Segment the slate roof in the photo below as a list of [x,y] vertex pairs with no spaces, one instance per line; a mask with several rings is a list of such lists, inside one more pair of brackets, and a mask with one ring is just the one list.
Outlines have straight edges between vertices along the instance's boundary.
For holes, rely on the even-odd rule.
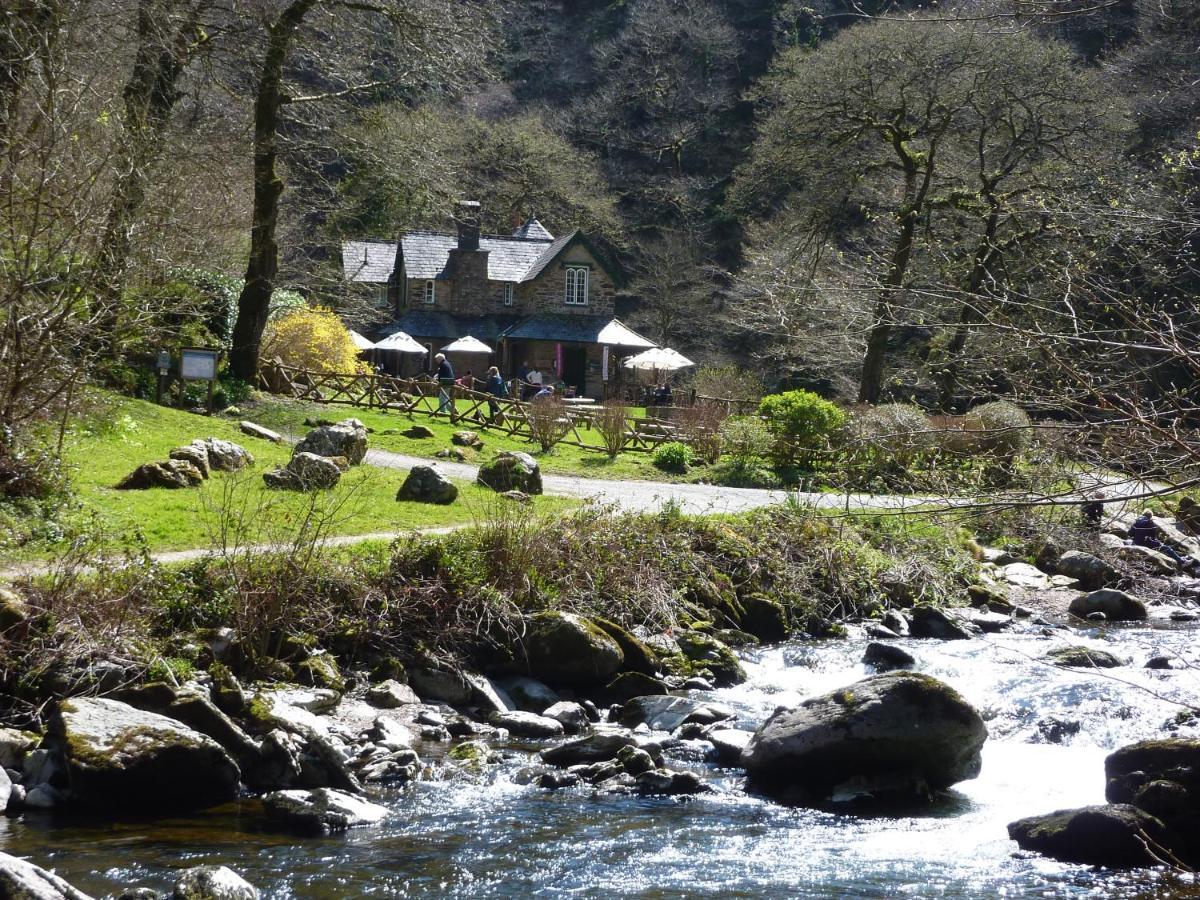
[[342,247],[342,259],[345,279],[352,282],[375,283],[386,283],[389,279],[395,264],[397,246],[395,242],[377,241],[344,241]]
[[514,231],[512,236],[517,238],[553,241],[554,237],[540,222],[536,217],[530,217],[524,224]]
[[[548,240],[505,236],[486,236],[480,238],[480,249],[488,251],[488,280],[506,282],[518,282],[528,280],[528,272],[554,244]],[[413,232],[404,235],[402,239],[404,265],[407,278],[434,279],[444,277],[450,251],[458,245],[457,235],[434,232]]]
[[653,342],[630,329],[618,320],[599,316],[568,316],[548,314],[536,314],[508,328],[503,334],[503,338],[517,340],[538,340],[562,342],[597,343],[611,346],[643,349],[656,347]]
[[390,333],[401,329],[416,338],[443,338],[453,340],[469,335],[486,342],[493,343],[497,341],[504,330],[513,326],[520,320],[519,316],[509,315],[465,316],[434,310],[412,310],[383,330]]

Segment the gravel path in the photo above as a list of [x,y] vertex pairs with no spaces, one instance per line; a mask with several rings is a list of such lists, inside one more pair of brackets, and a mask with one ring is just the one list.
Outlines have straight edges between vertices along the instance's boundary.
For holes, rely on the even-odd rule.
[[[545,494],[609,503],[628,511],[653,511],[670,502],[677,503],[684,512],[697,514],[710,513],[734,513],[783,502],[790,496],[803,504],[821,508],[878,509],[898,509],[927,502],[920,498],[884,495],[852,494],[848,495],[744,488],[631,480],[626,481],[543,474],[543,485]],[[380,450],[368,450],[366,462],[377,467],[407,470],[414,465],[430,463],[428,459]],[[468,464],[437,460],[439,467],[453,479],[474,481],[478,467]]]

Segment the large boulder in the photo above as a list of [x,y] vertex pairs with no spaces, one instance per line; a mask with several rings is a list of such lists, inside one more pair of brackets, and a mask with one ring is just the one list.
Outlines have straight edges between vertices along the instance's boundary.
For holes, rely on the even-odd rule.
[[488,723],[494,726],[507,729],[513,736],[539,739],[562,736],[565,730],[564,725],[556,719],[534,713],[521,711],[509,711],[505,712],[495,711],[488,716]]
[[82,806],[167,811],[207,807],[227,801],[235,797],[241,770],[219,743],[175,720],[110,699],[100,698],[74,698],[62,701],[50,723],[49,737],[65,761],[71,801]]
[[1076,579],[1083,590],[1092,591],[1111,586],[1119,580],[1119,575],[1113,566],[1104,560],[1089,553],[1078,551],[1068,551],[1060,556],[1057,563],[1057,573]]
[[259,900],[259,891],[234,871],[224,866],[199,866],[187,870],[176,881],[170,900]]
[[414,465],[396,495],[396,501],[412,501],[445,505],[454,502],[458,495],[458,488],[436,463]]
[[539,713],[561,700],[559,694],[543,682],[524,676],[509,676],[497,680],[497,687],[510,698],[518,709]]
[[1169,830],[1168,846],[1179,856],[1193,866],[1200,861],[1200,739],[1169,739],[1144,741],[1120,748],[1105,759],[1106,797],[1110,802],[1131,804],[1161,820]]
[[616,732],[603,732],[572,740],[552,748],[541,751],[540,756],[548,764],[561,767],[584,764],[590,764],[614,759],[623,748],[638,745],[638,740],[628,733]]
[[1125,592],[1109,588],[1105,588],[1074,598],[1069,607],[1069,613],[1074,616],[1085,619],[1093,613],[1103,613],[1108,621],[1141,621],[1146,619],[1148,614],[1145,605],[1137,598]]
[[192,463],[206,480],[210,474],[211,468],[207,450],[203,443],[196,442],[191,444],[178,447],[171,450],[168,455],[170,460],[179,460]]
[[200,486],[205,478],[202,472],[191,462],[181,459],[169,459],[165,461],[147,463],[139,466],[116,485],[116,490],[143,490],[157,488],[179,489]]
[[263,808],[270,820],[291,829],[312,833],[323,833],[343,831],[350,827],[373,824],[383,820],[389,812],[386,808],[343,792],[326,788],[320,788],[312,791],[298,790],[275,791],[262,797]]
[[517,490],[530,495],[541,494],[543,490],[542,479],[539,463],[529,454],[518,451],[503,451],[490,461],[481,466],[477,475],[477,482],[499,493]]
[[1008,825],[1009,836],[1023,849],[1035,851],[1060,861],[1117,868],[1126,868],[1154,865],[1162,862],[1150,854],[1146,839],[1161,844],[1166,831],[1161,821],[1131,805],[1115,804],[1057,811],[1021,819]]
[[910,635],[914,638],[929,638],[941,640],[959,640],[974,637],[978,632],[974,627],[934,606],[926,604],[918,604],[911,609]]
[[321,426],[311,431],[295,448],[296,453],[311,453],[319,456],[330,457],[344,456],[352,466],[361,463],[367,452],[368,433],[362,422],[352,418],[333,425]]
[[799,707],[777,711],[757,731],[742,756],[750,789],[787,802],[810,806],[862,797],[915,799],[928,797],[932,793],[978,775],[981,763],[980,752],[988,732],[978,713],[954,690],[934,678],[905,671],[873,676],[842,689],[804,701]]
[[56,875],[22,859],[0,851],[0,896],[9,900],[92,900],[89,896],[77,890]]
[[546,612],[530,617],[523,645],[526,661],[530,675],[549,684],[584,688],[605,685],[623,666],[624,655],[618,643],[600,627],[580,616],[561,612]]
[[264,473],[263,478],[268,487],[287,490],[306,491],[328,489],[337,485],[342,473],[341,469],[332,458],[307,452],[296,452],[286,466]]
[[210,468],[216,471],[234,472],[254,464],[254,458],[247,450],[240,445],[233,442],[213,437],[201,440],[193,441],[193,444],[203,447],[208,457]]

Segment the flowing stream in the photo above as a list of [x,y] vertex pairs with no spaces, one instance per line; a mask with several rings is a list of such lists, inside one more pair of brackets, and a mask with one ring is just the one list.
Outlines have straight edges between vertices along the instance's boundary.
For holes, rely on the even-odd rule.
[[[1165,627],[1108,628],[1105,632],[995,635],[965,642],[907,641],[920,670],[949,682],[982,712],[990,731],[979,779],[963,783],[935,807],[914,815],[856,817],[781,807],[741,792],[741,773],[671,756],[669,766],[701,770],[717,791],[691,799],[652,799],[596,794],[590,786],[550,792],[520,783],[532,745],[511,745],[503,763],[475,781],[458,775],[394,789],[377,798],[395,812],[382,826],[354,830],[341,837],[302,839],[261,832],[253,801],[193,818],[125,824],[65,823],[33,815],[0,824],[0,848],[55,870],[82,890],[101,896],[136,883],[164,889],[177,869],[200,864],[228,864],[271,898],[426,897],[1033,897],[1200,897],[1200,883],[1189,876],[1153,871],[1107,872],[1021,854],[1007,838],[1005,824],[1021,816],[1104,801],[1103,760],[1108,751],[1136,740],[1170,735],[1162,726],[1181,709],[1169,698],[1200,699],[1200,681],[1195,670],[1157,671],[1141,668],[1149,656],[1165,653],[1200,663],[1192,629]],[[789,643],[747,653],[748,683],[710,695],[737,710],[741,727],[753,728],[777,706],[851,683],[868,673],[861,661],[865,638]],[[1038,658],[1068,641],[1106,648],[1131,663],[1117,670],[1079,672],[1049,667]]]

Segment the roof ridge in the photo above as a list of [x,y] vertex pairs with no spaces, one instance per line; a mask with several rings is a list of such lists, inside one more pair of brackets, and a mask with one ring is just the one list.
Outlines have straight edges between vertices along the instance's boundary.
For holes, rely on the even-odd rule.
[[[524,237],[520,237],[509,234],[487,233],[482,233],[479,238],[483,239],[502,240],[506,241],[539,244],[552,244],[555,239]],[[428,235],[442,237],[457,240],[458,236],[456,233],[419,229],[401,232],[401,238],[413,235]]]

